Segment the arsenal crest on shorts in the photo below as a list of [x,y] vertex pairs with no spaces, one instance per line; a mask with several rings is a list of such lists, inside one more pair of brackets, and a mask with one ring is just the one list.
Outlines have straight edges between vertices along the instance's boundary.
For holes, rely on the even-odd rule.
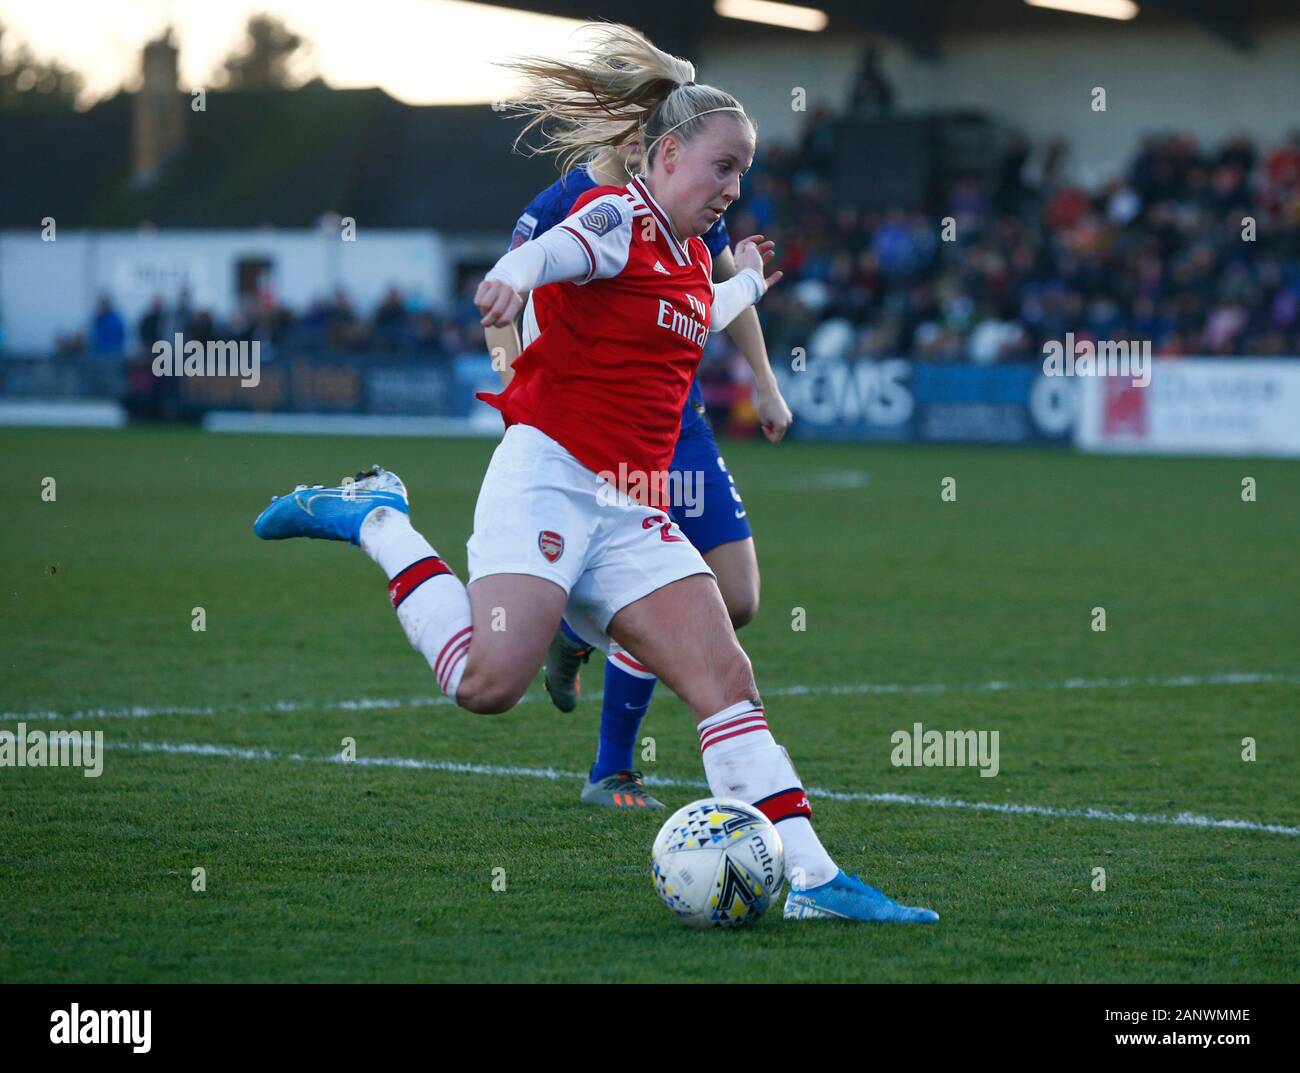
[[561,535],[552,531],[543,530],[539,532],[538,541],[539,549],[548,562],[555,563],[562,555],[564,548],[564,540]]

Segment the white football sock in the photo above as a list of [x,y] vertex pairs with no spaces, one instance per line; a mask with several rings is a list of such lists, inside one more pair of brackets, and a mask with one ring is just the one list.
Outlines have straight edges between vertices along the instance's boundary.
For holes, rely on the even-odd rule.
[[472,637],[471,609],[466,589],[426,539],[411,526],[408,515],[388,507],[377,507],[363,521],[360,533],[360,546],[383,570],[390,580],[389,592],[400,622],[411,644],[426,658],[442,691],[454,700],[463,674]]
[[840,871],[821,843],[810,822],[811,810],[805,791],[785,749],[775,742],[767,726],[764,709],[750,702],[740,702],[698,723],[705,771],[711,791],[718,796],[737,798],[755,806],[776,825],[785,849],[785,873],[794,888],[816,887],[831,880]]

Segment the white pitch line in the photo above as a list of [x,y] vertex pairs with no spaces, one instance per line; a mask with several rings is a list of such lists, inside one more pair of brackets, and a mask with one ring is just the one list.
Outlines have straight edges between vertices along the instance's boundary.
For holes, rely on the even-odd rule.
[[[958,692],[985,692],[1214,686],[1232,686],[1258,684],[1300,684],[1300,674],[1245,672],[1167,677],[1074,678],[1050,683],[1019,683],[996,680],[980,683],[945,683],[911,684],[865,683],[798,685],[761,689],[763,697],[833,695],[901,695]],[[428,696],[408,698],[363,698],[334,701],[278,701],[261,705],[237,705],[216,707],[148,706],[105,707],[67,711],[40,710],[0,712],[0,720],[65,720],[156,717],[166,715],[197,715],[202,716],[329,711],[402,710],[453,705],[447,696]],[[549,700],[544,693],[530,693],[520,699],[520,704],[538,703]],[[584,694],[592,700],[600,700],[600,692]]]
[[0,712],[0,719],[29,721],[42,720],[70,720],[126,718],[149,718],[168,714],[212,716],[222,714],[220,709],[209,707],[162,706],[157,707],[137,706],[83,709],[68,711],[40,710],[20,712]]
[[918,694],[952,692],[982,692],[1096,689],[1146,687],[1181,687],[1215,685],[1240,685],[1274,683],[1300,684],[1300,675],[1264,673],[1226,673],[1216,675],[1164,677],[1075,678],[1049,683],[1019,683],[996,680],[971,684],[880,684],[870,683],[835,685],[829,684],[782,687],[759,690],[765,696],[900,694]]
[[[452,701],[444,696],[409,698],[364,698],[335,701],[277,701],[260,705],[236,705],[197,707],[175,706],[135,706],[90,708],[66,711],[40,710],[22,712],[8,711],[0,713],[0,720],[67,720],[133,718],[149,718],[168,715],[188,715],[205,716],[284,713],[302,711],[332,711],[398,710],[452,705]],[[520,703],[530,703],[545,699],[544,694],[530,694],[521,699]]]
[[[972,802],[954,798],[892,793],[843,792],[811,787],[807,789],[808,796],[843,802],[866,802],[1061,818],[1252,831],[1300,837],[1300,827],[1246,820],[1213,818],[1184,811],[1175,816],[1111,811],[1093,808],[1075,808],[1008,803]],[[228,757],[249,760],[281,760],[423,770],[502,777],[523,777],[553,780],[585,780],[585,773],[544,768],[492,765],[416,758],[362,757],[346,762],[340,755],[317,756],[197,743],[106,743],[106,747],[131,751]],[[647,785],[708,791],[708,783],[649,775],[644,778]]]

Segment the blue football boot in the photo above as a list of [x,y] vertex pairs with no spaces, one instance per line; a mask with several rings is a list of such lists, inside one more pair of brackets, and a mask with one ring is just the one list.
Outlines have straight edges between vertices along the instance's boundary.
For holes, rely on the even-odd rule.
[[865,884],[858,875],[850,876],[840,870],[832,880],[817,887],[800,890],[790,889],[784,907],[784,919],[836,918],[853,920],[898,923],[933,923],[939,921],[939,915],[930,909],[903,906],[886,896],[879,890]]
[[406,489],[400,478],[376,465],[359,473],[354,481],[335,487],[299,485],[289,494],[272,498],[272,503],[257,517],[253,529],[259,538],[270,540],[304,537],[347,541],[359,545],[362,522],[372,510],[383,505],[409,515],[409,503]]

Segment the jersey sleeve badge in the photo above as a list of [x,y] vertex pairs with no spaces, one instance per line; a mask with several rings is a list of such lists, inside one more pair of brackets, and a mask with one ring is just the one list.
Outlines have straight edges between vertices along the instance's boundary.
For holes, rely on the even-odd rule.
[[537,218],[528,213],[524,213],[520,216],[513,233],[510,247],[511,251],[532,238],[538,222]]
[[623,221],[623,217],[618,207],[612,202],[607,201],[593,207],[579,218],[579,223],[587,230],[598,236],[605,236],[620,226]]

